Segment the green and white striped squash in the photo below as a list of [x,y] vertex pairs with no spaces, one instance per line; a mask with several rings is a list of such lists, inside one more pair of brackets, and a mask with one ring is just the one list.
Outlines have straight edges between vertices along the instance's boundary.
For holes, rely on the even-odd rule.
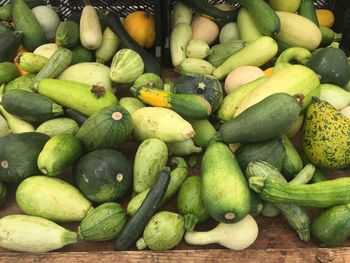
[[113,58],[110,71],[110,77],[114,82],[119,83],[129,83],[134,82],[137,78],[143,74],[144,70],[144,63],[140,55],[136,52],[130,49],[122,49],[117,52]]

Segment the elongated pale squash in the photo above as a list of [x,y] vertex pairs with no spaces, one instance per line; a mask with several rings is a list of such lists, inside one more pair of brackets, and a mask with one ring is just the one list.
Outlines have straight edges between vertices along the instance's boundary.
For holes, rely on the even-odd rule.
[[171,33],[170,38],[170,46],[171,58],[173,66],[176,67],[186,58],[186,47],[188,43],[192,38],[192,30],[190,25],[184,23],[180,23],[175,26]]
[[281,27],[280,31],[276,34],[275,38],[278,40],[291,46],[302,47],[311,51],[316,49],[320,44],[322,39],[322,35],[320,29],[311,21],[299,15],[287,12],[278,11],[276,12],[280,19],[281,23]]
[[262,100],[272,94],[277,93],[287,93],[291,95],[300,94],[304,95],[303,105],[303,109],[306,109],[311,102],[312,96],[319,97],[320,91],[320,82],[318,76],[311,70],[304,66],[298,65],[290,65],[286,67],[281,69],[272,75],[268,80],[264,82],[255,89],[241,102],[236,111],[234,116],[238,115],[246,109]]
[[142,141],[149,138],[157,138],[162,140],[165,142],[186,141],[185,140],[194,136],[195,132],[192,127],[191,124],[186,121],[179,115],[175,112],[169,109],[157,107],[145,107],[137,110],[132,114],[134,124],[134,128],[133,132],[134,136],[137,140]]
[[102,33],[100,24],[97,12],[93,6],[89,5],[88,5],[83,8],[83,9],[80,20],[80,39],[81,43],[86,49],[91,50],[95,50],[99,48],[102,44]]
[[221,79],[225,77],[233,70],[241,66],[247,65],[260,67],[261,66],[269,61],[277,54],[278,48],[276,41],[272,37],[264,36],[250,43],[242,49],[228,58],[226,61],[214,70],[213,74],[216,78]]

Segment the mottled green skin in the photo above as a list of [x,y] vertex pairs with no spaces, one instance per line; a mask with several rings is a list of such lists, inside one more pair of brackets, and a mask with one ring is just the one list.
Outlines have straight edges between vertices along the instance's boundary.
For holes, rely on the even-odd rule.
[[121,153],[115,150],[109,149],[103,149],[94,151],[82,157],[74,168],[74,174],[78,187],[88,199],[99,203],[113,201],[122,197],[130,190],[132,183],[132,165],[128,159]]
[[346,167],[350,164],[350,121],[330,104],[324,101],[319,102],[315,102],[310,105],[308,109],[305,117],[303,141],[302,142],[304,151],[308,159],[317,166],[324,168],[334,168],[334,169]]
[[101,205],[90,211],[81,223],[78,229],[80,235],[83,239],[91,241],[103,241],[112,239],[116,237],[123,227],[127,221],[127,217],[124,210],[122,206],[117,203],[105,203]]
[[145,228],[143,235],[145,242],[150,249],[159,251],[163,251],[168,250],[174,247],[179,244],[183,236],[185,231],[184,226],[184,220],[182,216],[176,213],[163,211],[154,215],[148,223]]

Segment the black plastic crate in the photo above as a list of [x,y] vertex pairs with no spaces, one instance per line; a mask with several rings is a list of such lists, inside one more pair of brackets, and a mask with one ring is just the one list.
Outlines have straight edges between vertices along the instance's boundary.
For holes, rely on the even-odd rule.
[[[90,0],[91,4],[98,10],[108,10],[114,12],[121,17],[126,17],[130,13],[134,11],[146,11],[154,16],[155,21],[156,31],[155,47],[149,50],[156,58],[158,60],[161,62],[162,58],[162,46],[161,23],[161,10],[160,1],[156,0],[118,0],[120,1],[112,0]],[[75,13],[80,13],[84,6],[83,1],[79,0],[45,0],[47,4],[49,4],[53,6],[61,18],[63,21]],[[10,0],[0,0],[0,6],[10,2]]]

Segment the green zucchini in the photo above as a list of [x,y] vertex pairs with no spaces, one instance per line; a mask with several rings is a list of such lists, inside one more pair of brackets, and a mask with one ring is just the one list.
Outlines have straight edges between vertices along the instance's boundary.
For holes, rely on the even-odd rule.
[[61,80],[51,79],[44,79],[38,82],[37,90],[40,94],[45,96],[51,99],[68,108],[75,110],[84,115],[90,116],[99,110],[105,107],[110,106],[117,105],[118,101],[114,94],[106,90],[102,87],[90,85],[72,81]]
[[0,169],[0,181],[5,182],[13,183],[17,183],[21,181],[25,178],[29,176],[35,175],[39,173],[39,171],[36,164],[38,156],[45,144],[49,140],[48,136],[40,133],[32,132],[27,132],[19,134],[10,134],[6,136],[0,138],[0,158],[1,162]]
[[349,204],[333,207],[323,212],[313,221],[311,230],[313,235],[321,244],[321,246],[333,247],[341,245],[344,241],[348,239],[350,235],[350,209]]
[[207,58],[208,62],[214,66],[215,67],[217,67],[224,63],[227,58],[228,58],[239,51],[245,46],[245,42],[240,40],[233,40],[226,43],[218,44],[212,47],[211,47],[209,56]]
[[215,135],[216,131],[214,127],[207,119],[202,119],[204,120],[190,120],[190,123],[193,128],[195,132],[195,136],[192,138],[195,145],[205,148],[207,147],[210,141]]
[[47,141],[44,147],[40,153],[38,157],[37,164],[40,171],[44,174],[50,176],[56,176],[62,173],[65,169],[69,167],[80,157],[82,149],[81,143],[74,135],[68,134],[61,134],[52,137],[49,141]]
[[[12,31],[10,27],[5,24],[4,22],[0,22],[0,39],[5,35],[7,34],[5,33],[8,33]],[[0,8],[0,13],[1,11],[1,6]],[[1,17],[1,12],[0,15]]]
[[318,26],[319,26],[319,24],[316,13],[316,9],[314,5],[314,1],[312,0],[301,0],[298,11],[298,14],[308,19]]
[[[172,158],[171,163],[177,165],[175,169],[171,171],[169,184],[161,204],[163,204],[173,197],[175,193],[179,190],[188,175],[188,168],[186,163],[184,159],[180,157],[176,157]],[[150,190],[150,188],[138,194],[133,197],[128,204],[127,209],[127,214],[133,216],[137,211],[146,197],[148,193]]]
[[134,86],[138,87],[145,86],[160,89],[162,90],[164,85],[163,81],[162,81],[161,77],[153,73],[144,73],[136,79],[133,85]]
[[[266,207],[277,207],[282,213],[292,228],[297,232],[300,239],[304,241],[309,241],[310,237],[310,219],[305,209],[301,207],[294,204],[287,204],[273,203],[273,205],[267,202]],[[286,180],[280,172],[272,165],[266,162],[262,161],[254,161],[249,163],[247,168],[246,175],[250,182],[253,178],[266,178],[275,180],[283,184],[287,184]],[[260,194],[259,193],[259,198],[264,199]]]
[[162,107],[171,109],[183,116],[188,118],[195,119],[206,119],[211,113],[211,106],[208,101],[197,95],[189,94],[177,94],[171,93],[166,91],[153,88],[141,87],[132,87],[130,90],[134,95],[145,103],[157,107]]
[[180,214],[184,216],[185,226],[186,231],[193,231],[197,223],[201,223],[209,219],[210,215],[208,213],[205,208],[202,199],[201,188],[201,181],[199,176],[190,176],[186,180],[182,185],[179,191],[177,198],[177,209]]
[[251,204],[251,208],[249,212],[250,215],[254,217],[256,217],[261,214],[264,206],[263,202],[260,198],[254,191],[250,191],[251,199],[252,200]]
[[0,64],[0,85],[6,83],[15,79],[18,77],[19,77],[19,72],[17,68],[14,63],[8,62],[3,62],[1,63]]
[[236,19],[238,10],[226,11],[220,9],[216,7],[211,4],[206,0],[183,0],[182,2],[186,5],[192,8],[199,13],[203,15],[205,15],[211,18],[216,21],[219,25],[223,25],[229,22],[235,21]]
[[32,87],[33,87],[33,83],[35,76],[35,74],[30,74],[30,73],[23,76],[21,76],[5,84],[5,93],[15,89],[22,89],[28,91],[33,92]]
[[16,89],[4,94],[2,100],[2,104],[5,110],[11,114],[15,115],[19,117],[24,120],[31,122],[42,122],[47,120],[52,119],[63,114],[63,110],[61,106],[57,104],[50,99],[42,95],[24,90]]
[[49,120],[43,123],[36,128],[36,131],[39,132],[46,134],[51,137],[62,134],[68,134],[75,135],[79,129],[79,124],[72,119],[68,118],[57,118],[55,119]]
[[59,75],[67,68],[71,65],[72,59],[72,53],[69,49],[63,48],[59,48],[53,55],[45,65],[39,72],[36,76],[35,79],[35,83],[43,79],[46,79],[55,78]]
[[84,115],[83,115],[80,113],[71,109],[66,109],[65,113],[68,117],[77,122],[80,126],[86,121],[88,117]]
[[236,53],[235,53],[225,60],[225,62],[215,69],[213,73],[214,76],[219,79],[223,79],[225,77],[233,70],[241,66],[250,65],[259,67],[263,65],[269,61],[277,54],[278,48],[276,41],[270,37],[264,36],[252,42],[248,45],[243,48]]
[[164,196],[169,182],[170,176],[170,171],[164,169],[159,172],[158,177],[155,183],[147,195],[141,206],[137,211],[135,215],[129,220],[118,236],[115,242],[115,249],[120,250],[126,250],[130,247],[132,243],[136,241],[139,236],[142,232],[147,223],[155,213],[162,200]]
[[205,152],[202,160],[201,173],[202,179],[201,183],[202,189],[202,198],[204,206],[209,214],[216,220],[223,223],[231,223],[238,222],[246,216],[250,210],[251,206],[251,200],[249,188],[246,180],[241,170],[235,157],[231,152],[228,146],[220,142],[213,141],[209,145]]
[[313,177],[315,170],[315,166],[312,164],[307,164],[292,180],[287,183],[290,185],[296,185],[307,184]]
[[147,73],[154,73],[161,76],[161,68],[159,62],[139,45],[132,38],[126,31],[118,16],[112,12],[107,12],[104,16],[104,20],[109,28],[119,37],[123,46],[127,48],[131,49],[135,51],[141,56],[143,61],[145,65],[144,72]]
[[287,136],[283,134],[281,137],[284,146],[286,150],[285,158],[284,159],[283,164],[283,168],[282,173],[288,178],[292,178],[299,172],[300,172],[303,167],[303,163],[301,158],[298,152],[295,148],[294,146]]
[[12,32],[7,32],[3,34],[0,38],[0,47],[1,45],[0,54],[0,62],[13,62],[19,48],[21,44],[21,40],[23,35],[23,33],[19,31],[10,31]]
[[70,244],[75,244],[77,241],[77,234],[62,227],[57,224],[46,219],[34,216],[16,214],[14,215],[9,215],[5,216],[0,219],[0,246],[7,249],[16,251],[34,253],[40,253],[47,252],[58,249]]
[[55,41],[56,45],[60,47],[61,46],[69,48],[76,46],[79,44],[79,26],[77,22],[67,20],[60,23],[56,31]]
[[119,101],[119,105],[129,111],[131,114],[138,109],[146,106],[146,105],[142,103],[139,99],[131,97],[124,97]]
[[184,224],[184,220],[182,216],[176,213],[172,212],[165,211],[161,211],[153,216],[147,224],[143,233],[143,237],[137,241],[136,246],[138,250],[142,250],[148,247],[153,250],[160,251],[164,251],[169,250],[174,247],[180,243],[185,232]]
[[276,167],[280,172],[283,166],[286,154],[286,150],[281,139],[279,138],[273,138],[273,139],[266,141],[255,143],[249,143],[241,145],[235,153],[239,164],[242,170],[245,171],[249,163],[253,161],[265,161],[271,164]]
[[77,184],[79,188],[87,198],[97,203],[112,202],[125,196],[132,186],[132,163],[119,151],[111,149],[101,149],[89,153],[83,156],[74,167],[73,172]]
[[35,50],[38,47],[46,43],[46,38],[45,33],[35,16],[24,0],[12,0],[12,11],[13,21],[16,26],[16,30],[23,32],[23,44],[26,49],[31,52]]
[[72,65],[85,62],[89,62],[93,61],[93,53],[82,46],[80,45],[78,45],[71,49],[71,51],[73,56],[72,59]]
[[300,113],[301,108],[297,99],[289,94],[283,93],[276,93],[271,95],[254,105],[250,107],[233,119],[226,122],[222,125],[216,135],[217,139],[227,143],[257,142],[271,139],[277,136],[288,128],[293,121],[296,120]]
[[117,203],[108,202],[100,205],[91,211],[87,215],[80,224],[78,228],[78,237],[84,240],[93,241],[102,241],[114,239],[118,234],[124,226],[127,220],[127,217],[124,210],[122,206]]
[[263,0],[236,0],[234,1],[246,8],[249,14],[253,19],[257,27],[262,34],[266,36],[273,36],[280,31],[280,19],[272,8]]
[[79,191],[79,190],[70,184],[60,179],[46,176],[33,176],[26,179],[20,183],[16,191],[16,203],[23,213],[30,215],[38,216],[58,222],[63,222],[82,221],[85,217],[91,208],[91,204],[89,200],[84,197]]
[[133,174],[134,173],[133,180],[134,184],[134,188],[133,188],[136,193],[140,193],[152,187],[155,181],[160,170],[164,168],[167,162],[168,158],[168,149],[166,144],[162,140],[155,138],[151,138],[145,140],[140,144],[138,148],[135,156]]
[[255,191],[259,193],[262,198],[270,202],[288,204],[296,204],[305,206],[322,207],[328,207],[350,203],[350,194],[349,192],[350,178],[346,177],[347,178],[341,178],[319,182],[318,183],[303,185],[284,185],[279,183],[274,180],[261,178],[249,178],[249,186]]
[[19,64],[20,68],[26,72],[31,73],[38,73],[45,65],[48,61],[49,59],[43,56],[34,53],[28,52],[24,52],[18,55],[15,61]]

